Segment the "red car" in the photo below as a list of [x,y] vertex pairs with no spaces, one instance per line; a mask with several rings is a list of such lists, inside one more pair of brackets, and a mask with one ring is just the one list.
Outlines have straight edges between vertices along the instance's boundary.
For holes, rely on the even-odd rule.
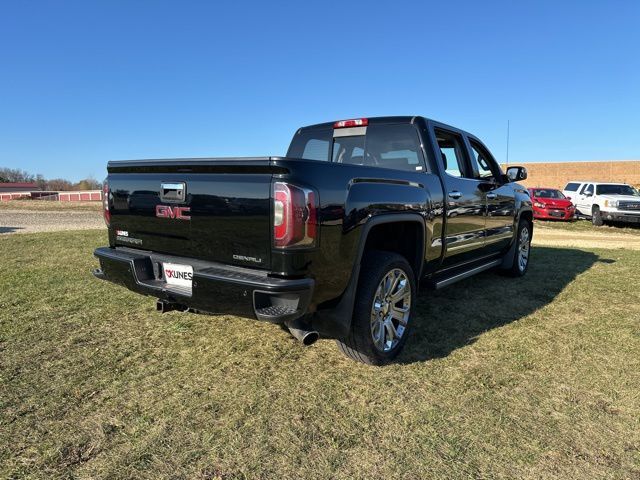
[[571,221],[574,217],[575,211],[575,207],[572,203],[560,190],[551,188],[541,188],[537,187],[528,189],[533,205],[533,215],[535,219],[558,220]]

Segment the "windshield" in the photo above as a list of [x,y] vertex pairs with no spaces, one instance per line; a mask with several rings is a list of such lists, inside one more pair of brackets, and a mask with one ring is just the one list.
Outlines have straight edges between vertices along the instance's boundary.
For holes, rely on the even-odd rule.
[[533,192],[533,196],[537,198],[563,199],[567,198],[561,191],[553,189],[534,189]]
[[615,195],[636,196],[640,196],[637,191],[628,185],[621,184],[619,185],[596,185],[596,195]]

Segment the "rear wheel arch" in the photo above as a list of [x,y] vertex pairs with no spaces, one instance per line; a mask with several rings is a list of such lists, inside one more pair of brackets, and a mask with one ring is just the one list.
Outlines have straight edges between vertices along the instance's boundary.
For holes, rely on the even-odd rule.
[[[380,240],[389,229],[403,225],[404,230],[413,229],[415,245],[410,255],[412,258],[407,260],[412,268],[417,286],[420,277],[424,258],[426,241],[428,241],[424,218],[416,213],[398,213],[396,214],[382,214],[371,218],[362,226],[356,249],[350,278],[340,300],[335,304],[325,309],[319,309],[316,313],[316,318],[313,323],[323,335],[336,338],[342,337],[349,333],[357,293],[362,261],[368,251],[379,250],[375,247],[385,242]],[[407,254],[410,243],[406,243],[404,248],[387,250],[401,255],[406,258],[403,250]],[[409,223],[416,226],[408,227]]]
[[412,267],[416,280],[419,279],[424,261],[425,241],[425,227],[423,218],[418,215],[388,215],[378,218],[374,217],[366,223],[364,228],[356,261],[360,263],[368,251],[385,251],[397,253],[404,257]]

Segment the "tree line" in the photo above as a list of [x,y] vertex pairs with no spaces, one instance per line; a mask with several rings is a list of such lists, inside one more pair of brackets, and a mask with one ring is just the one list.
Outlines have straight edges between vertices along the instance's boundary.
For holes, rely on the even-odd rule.
[[6,182],[13,183],[35,183],[41,190],[50,191],[63,191],[86,190],[97,190],[101,189],[101,182],[92,177],[85,178],[75,183],[62,178],[46,179],[40,174],[33,174],[24,170],[0,167],[0,183]]

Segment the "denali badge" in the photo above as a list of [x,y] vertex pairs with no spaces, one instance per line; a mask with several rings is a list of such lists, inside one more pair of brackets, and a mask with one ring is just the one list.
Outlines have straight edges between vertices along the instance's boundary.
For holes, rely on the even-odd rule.
[[262,259],[260,258],[253,257],[240,255],[233,254],[233,259],[243,261],[248,261],[256,263],[262,263]]
[[173,207],[165,205],[156,205],[156,217],[161,218],[167,218],[183,220],[190,220],[191,218],[189,214],[190,212],[190,207],[183,207],[177,206]]

